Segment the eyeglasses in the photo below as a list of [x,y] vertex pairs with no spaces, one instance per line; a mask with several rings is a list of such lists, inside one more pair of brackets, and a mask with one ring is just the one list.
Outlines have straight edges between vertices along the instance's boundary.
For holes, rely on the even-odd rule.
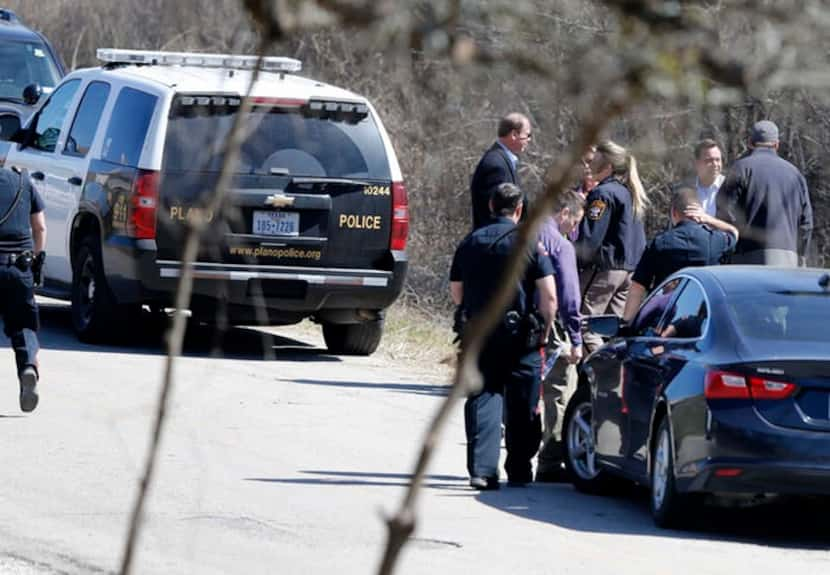
[[532,138],[532,134],[533,133],[529,132],[525,135],[521,135],[523,134],[519,133],[518,138],[522,140],[531,140]]

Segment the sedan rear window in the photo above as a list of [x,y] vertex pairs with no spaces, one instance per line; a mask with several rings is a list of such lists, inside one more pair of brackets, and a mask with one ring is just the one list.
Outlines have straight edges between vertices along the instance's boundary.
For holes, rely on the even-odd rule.
[[[236,173],[269,175],[275,173],[296,176],[390,180],[389,167],[382,139],[371,115],[349,118],[321,117],[312,115],[306,110],[299,109],[260,107],[251,112],[240,153]],[[184,171],[219,172],[222,166],[224,146],[238,109],[234,106],[194,105],[183,105],[180,98],[171,109],[164,154],[164,171]]]
[[747,338],[768,340],[785,339],[793,341],[807,341],[830,342],[830,293],[781,292],[758,294],[735,294],[735,299],[728,304],[740,332]]

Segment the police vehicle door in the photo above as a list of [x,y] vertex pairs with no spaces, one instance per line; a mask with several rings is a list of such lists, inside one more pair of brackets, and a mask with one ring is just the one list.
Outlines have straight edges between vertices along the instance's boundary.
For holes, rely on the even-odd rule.
[[50,279],[58,279],[71,282],[71,273],[67,276],[65,272],[66,246],[68,235],[68,222],[59,220],[77,207],[77,199],[72,206],[71,199],[66,197],[64,190],[70,186],[68,179],[74,176],[73,165],[77,162],[74,158],[62,156],[57,150],[62,150],[65,144],[66,134],[71,117],[69,112],[77,98],[81,81],[76,79],[61,84],[28,123],[26,141],[13,147],[7,158],[7,165],[27,169],[33,185],[44,199],[47,224],[47,273]]

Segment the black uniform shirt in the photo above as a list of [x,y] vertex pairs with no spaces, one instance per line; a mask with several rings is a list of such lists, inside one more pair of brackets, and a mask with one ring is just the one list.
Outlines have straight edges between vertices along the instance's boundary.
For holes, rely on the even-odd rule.
[[613,177],[608,177],[590,192],[586,200],[586,212],[580,226],[579,237],[575,244],[580,269],[594,267],[600,271],[613,270],[622,270],[633,271],[643,252],[646,242],[643,222],[634,215],[631,193],[626,186]]
[[[31,230],[30,215],[43,211],[44,204],[40,196],[26,175],[20,175],[8,169],[0,169],[0,220],[8,214],[8,218],[0,226],[0,253],[16,253],[33,249],[33,242]],[[20,197],[17,203],[9,213],[19,189],[20,189]]]
[[713,229],[689,220],[682,220],[674,227],[657,235],[648,245],[631,279],[642,285],[648,290],[653,289],[671,274],[685,267],[713,265],[719,264],[725,255],[734,249],[736,241],[732,234]]
[[[454,255],[450,275],[451,281],[463,282],[463,304],[469,315],[473,316],[485,307],[498,287],[509,256],[515,245],[518,235],[515,231],[516,226],[509,218],[501,217],[493,220],[490,224],[472,232],[461,242]],[[535,294],[535,281],[554,273],[549,257],[540,257],[535,249],[529,249],[527,253],[528,265],[523,278],[519,283],[512,309],[524,315],[533,307]]]

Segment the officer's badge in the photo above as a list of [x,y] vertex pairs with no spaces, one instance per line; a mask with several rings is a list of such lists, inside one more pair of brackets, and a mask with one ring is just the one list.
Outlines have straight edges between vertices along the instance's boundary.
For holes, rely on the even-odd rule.
[[595,221],[600,219],[604,214],[604,213],[607,208],[607,203],[601,199],[597,199],[592,202],[589,206],[587,212],[587,217],[591,220]]

